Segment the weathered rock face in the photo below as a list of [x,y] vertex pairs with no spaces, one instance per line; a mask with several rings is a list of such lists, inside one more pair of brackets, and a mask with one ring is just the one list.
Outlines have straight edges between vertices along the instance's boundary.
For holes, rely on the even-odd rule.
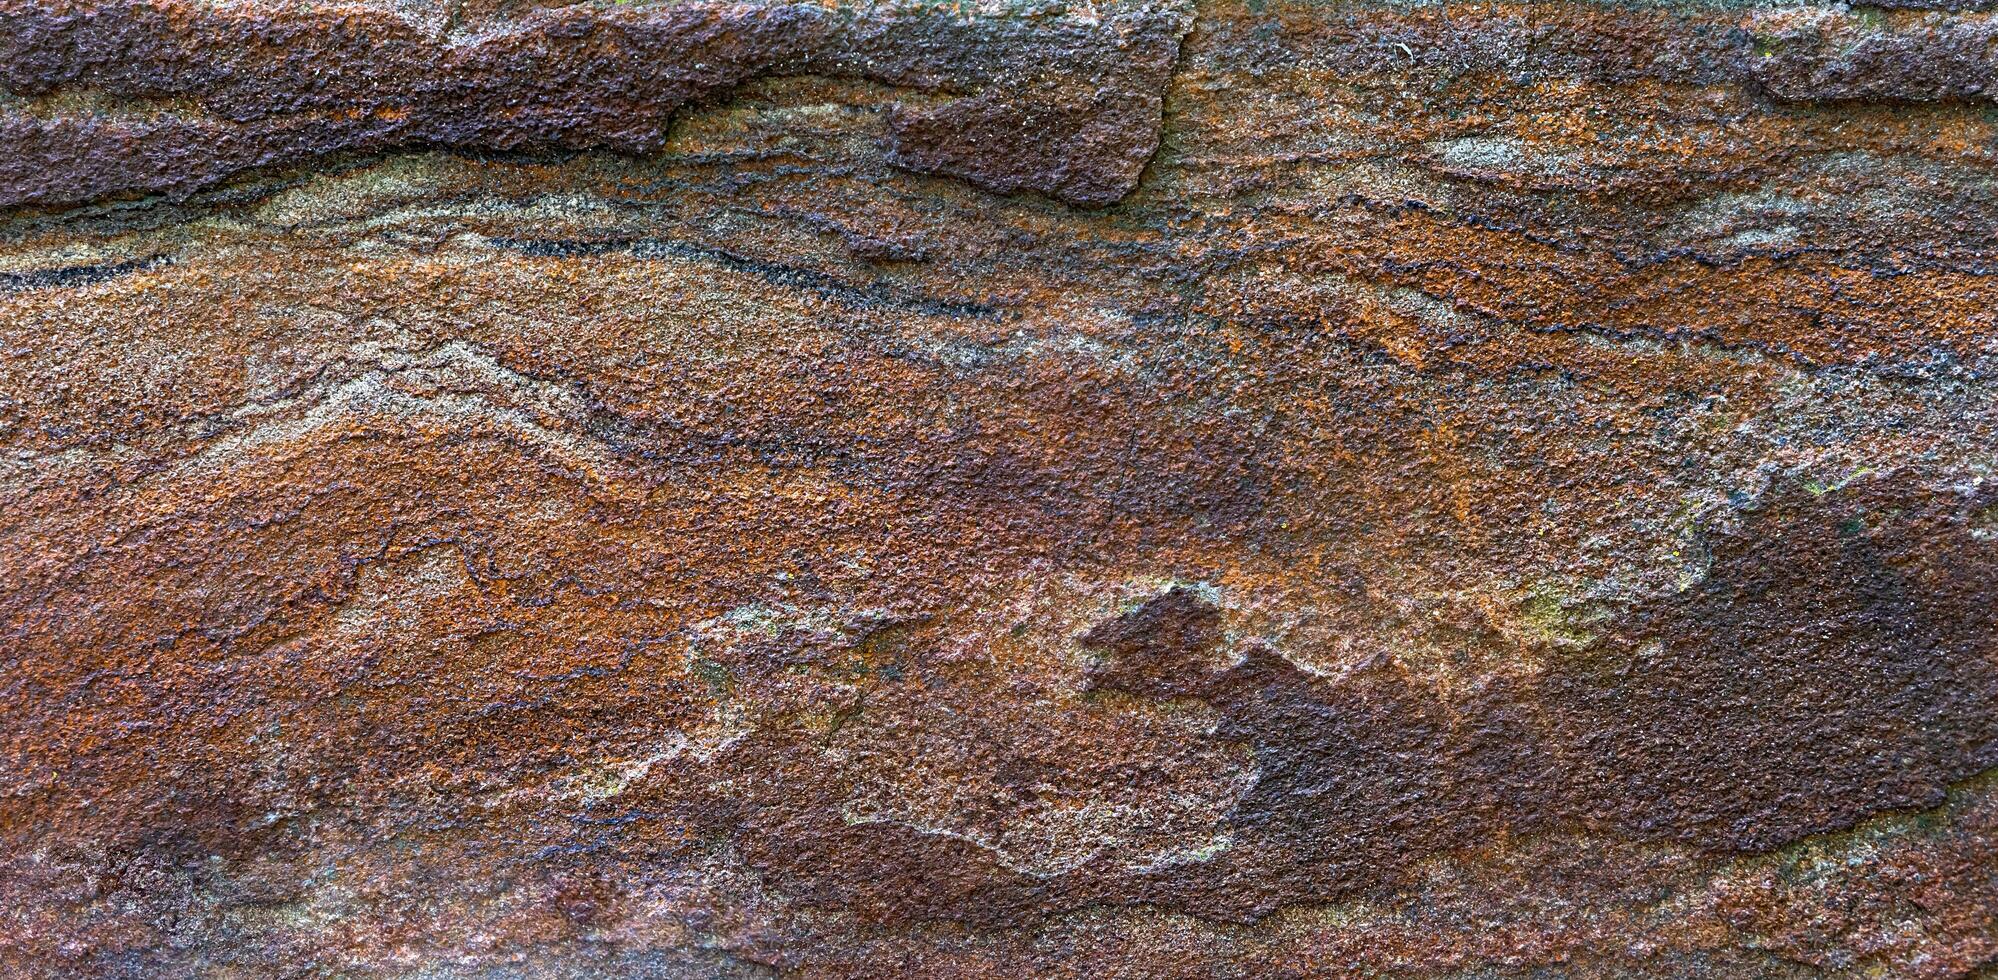
[[[971,93],[932,108],[897,106],[887,115],[888,159],[912,170],[958,175],[997,191],[1038,190],[1077,204],[1109,204],[1129,193],[1158,144],[1163,91],[1191,11],[1167,5],[1037,20],[889,8],[853,10],[805,4],[688,3],[636,9],[558,8],[522,18],[468,22],[456,7],[440,30],[389,10],[268,6],[208,8],[84,2],[12,4],[0,54],[0,81],[14,94],[42,98],[54,111],[10,117],[0,136],[19,146],[0,171],[0,204],[75,202],[119,192],[186,191],[258,166],[315,161],[334,154],[416,147],[658,150],[679,110],[761,77],[815,75],[868,80],[930,94]],[[110,102],[89,113],[63,112],[61,95],[81,90]]]
[[0,974],[25,977],[1988,976],[1998,955],[1998,184],[1998,15],[1963,9],[1612,4],[1166,3],[1079,5],[0,0]]

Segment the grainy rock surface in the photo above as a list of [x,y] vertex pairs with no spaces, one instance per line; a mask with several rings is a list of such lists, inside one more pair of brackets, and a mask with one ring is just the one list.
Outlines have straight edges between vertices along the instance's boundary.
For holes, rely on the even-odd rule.
[[1973,4],[1405,3],[1386,0],[1115,0],[1104,5],[472,0],[0,0],[0,974],[9,977],[1991,977],[1998,963],[1998,18]]

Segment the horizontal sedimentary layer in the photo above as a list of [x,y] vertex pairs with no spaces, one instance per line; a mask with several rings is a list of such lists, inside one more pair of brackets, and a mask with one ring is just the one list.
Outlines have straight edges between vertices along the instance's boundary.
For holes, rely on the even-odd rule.
[[[1161,93],[1190,13],[1169,4],[1114,8],[1105,16],[1032,19],[891,7],[832,8],[813,4],[680,3],[636,8],[544,10],[467,37],[436,33],[390,11],[193,4],[16,2],[0,7],[0,86],[18,97],[82,90],[132,107],[117,113],[10,112],[0,116],[0,137],[13,147],[0,161],[0,205],[80,201],[107,194],[185,190],[254,167],[304,162],[326,154],[418,146],[489,150],[605,148],[642,153],[661,147],[676,111],[761,76],[813,74],[863,78],[952,99],[897,108],[888,135],[891,156],[910,169],[961,176],[1000,191],[1037,190],[1080,204],[1105,204],[1126,195],[1157,146]],[[195,105],[197,112],[148,111],[159,100]]]
[[[252,168],[301,163],[326,155],[424,146],[493,151],[603,148],[642,154],[662,147],[676,113],[759,77],[808,74],[867,79],[908,89],[924,98],[892,109],[885,144],[890,160],[917,171],[962,177],[999,193],[1033,189],[1076,204],[1105,205],[1128,195],[1158,144],[1162,94],[1193,12],[1182,5],[1129,3],[1083,14],[1000,9],[963,14],[914,6],[720,3],[553,7],[483,21],[432,23],[389,8],[69,1],[0,6],[0,86],[19,101],[0,107],[0,134],[13,148],[0,162],[0,205],[77,203],[106,195],[188,191]],[[1469,73],[1700,85],[1735,84],[1787,101],[1982,99],[1998,74],[1989,16],[1897,12],[1891,19],[1820,8],[1770,8],[1729,14],[1541,5],[1424,8],[1412,16],[1360,4],[1284,40],[1239,38],[1231,57],[1345,73]],[[85,95],[81,112],[52,96]]]

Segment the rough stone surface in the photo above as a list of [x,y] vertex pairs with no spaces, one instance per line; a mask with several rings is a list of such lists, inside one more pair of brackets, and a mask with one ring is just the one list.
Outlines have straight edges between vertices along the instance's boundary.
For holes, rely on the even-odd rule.
[[1958,1],[1863,7],[1674,2],[1406,3],[1383,0],[1116,0],[1102,5],[466,0],[0,0],[0,977],[1993,977],[1998,958],[1998,15]]

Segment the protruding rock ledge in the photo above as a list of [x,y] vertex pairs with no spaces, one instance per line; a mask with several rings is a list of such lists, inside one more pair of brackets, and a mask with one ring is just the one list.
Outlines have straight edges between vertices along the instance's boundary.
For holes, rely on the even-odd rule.
[[[123,193],[186,192],[254,167],[300,163],[329,154],[430,146],[497,151],[606,149],[645,153],[663,145],[676,111],[759,77],[810,74],[865,79],[909,89],[942,106],[908,108],[889,119],[892,159],[914,170],[967,179],[998,192],[1034,190],[1077,205],[1106,205],[1128,195],[1158,143],[1163,89],[1192,14],[1187,6],[1138,4],[1085,16],[970,15],[886,6],[837,11],[813,4],[701,2],[627,9],[572,8],[535,11],[498,29],[457,41],[384,11],[263,5],[217,8],[174,0],[47,3],[0,2],[0,86],[25,102],[0,114],[0,140],[15,149],[0,160],[0,206],[73,203]],[[80,111],[61,97],[83,95],[94,104]]]

